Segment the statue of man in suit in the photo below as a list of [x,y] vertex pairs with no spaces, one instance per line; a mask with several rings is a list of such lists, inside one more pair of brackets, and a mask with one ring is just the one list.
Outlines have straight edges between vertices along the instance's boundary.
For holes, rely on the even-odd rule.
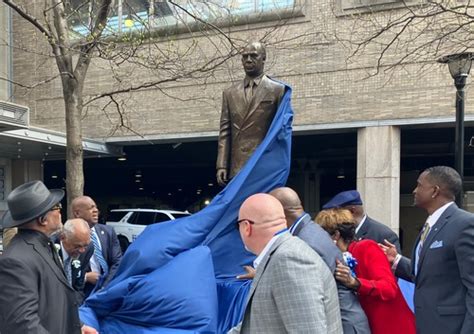
[[218,141],[218,153],[216,166],[217,172],[216,177],[219,185],[224,186],[229,180],[237,174],[264,138],[271,124],[285,90],[284,85],[272,80],[263,73],[266,56],[265,47],[259,42],[251,42],[242,50],[242,64],[246,75],[243,81],[238,82],[223,92],[223,100],[220,124],[220,131]]

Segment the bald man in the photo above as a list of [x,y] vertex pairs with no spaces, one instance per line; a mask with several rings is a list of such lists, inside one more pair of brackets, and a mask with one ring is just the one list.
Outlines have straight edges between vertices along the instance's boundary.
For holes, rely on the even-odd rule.
[[84,298],[83,288],[84,290],[86,268],[93,253],[93,247],[88,247],[90,243],[90,228],[87,222],[80,218],[66,220],[59,238],[60,244],[59,253],[67,279],[70,284],[78,293],[78,298],[81,303]]
[[90,258],[89,264],[86,269],[87,272],[85,278],[86,281],[84,289],[85,297],[87,297],[94,288],[100,289],[108,284],[113,277],[119,265],[122,255],[121,250],[117,236],[112,227],[98,224],[99,215],[99,211],[96,204],[93,199],[88,196],[81,196],[74,199],[71,204],[72,211],[75,218],[81,218],[87,222],[91,230],[91,242],[89,247],[93,249],[93,254]]
[[248,299],[243,319],[239,326],[231,330],[231,333],[259,333],[263,334],[294,333],[342,333],[342,329],[336,285],[332,274],[319,255],[312,250],[306,243],[288,233],[283,207],[275,197],[267,194],[255,194],[247,199],[240,208],[238,224],[241,237],[244,244],[249,251],[257,255],[254,265],[256,269],[256,274],[249,292]]
[[[298,194],[292,189],[288,187],[282,187],[272,190],[269,194],[279,200],[283,207],[287,226],[291,234],[298,237],[304,241],[315,251],[319,254],[333,274],[336,266],[336,260],[343,261],[341,252],[331,239],[328,233],[312,220],[309,214],[305,212]],[[350,289],[337,282],[338,294],[344,334],[360,333],[361,334],[370,334],[370,329],[366,315],[361,307],[357,297]]]

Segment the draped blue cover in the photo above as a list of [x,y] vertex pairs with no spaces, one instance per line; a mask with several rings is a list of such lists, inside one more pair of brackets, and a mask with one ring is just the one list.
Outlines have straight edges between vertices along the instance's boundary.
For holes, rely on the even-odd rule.
[[271,190],[285,185],[290,169],[292,111],[291,106],[291,88],[287,85],[285,94],[267,135],[244,167],[207,207],[194,215],[173,221],[148,226],[131,245],[125,254],[115,277],[106,288],[92,294],[80,309],[81,320],[103,333],[223,333],[238,323],[241,319],[250,282],[238,280],[234,277],[243,272],[242,266],[252,263],[254,256],[245,250],[236,227],[236,222],[240,205],[250,195]]

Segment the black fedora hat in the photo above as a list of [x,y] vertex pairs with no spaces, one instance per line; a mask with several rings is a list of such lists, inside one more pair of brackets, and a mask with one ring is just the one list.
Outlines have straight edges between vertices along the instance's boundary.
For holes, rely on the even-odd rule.
[[64,196],[64,191],[59,189],[54,189],[50,191],[42,182],[37,180],[38,181],[32,181],[19,186],[10,193],[7,198],[8,209],[3,216],[2,223],[3,228],[17,227],[23,224],[41,216],[48,212],[54,206],[61,201]]

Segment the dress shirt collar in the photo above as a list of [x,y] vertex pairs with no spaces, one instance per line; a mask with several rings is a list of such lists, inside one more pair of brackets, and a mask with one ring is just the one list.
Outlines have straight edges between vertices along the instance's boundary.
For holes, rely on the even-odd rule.
[[252,81],[253,81],[255,86],[258,86],[260,83],[264,75],[263,72],[262,74],[254,78],[253,78],[246,76],[244,80],[244,87],[248,87],[251,80]]
[[355,230],[356,235],[366,220],[367,219],[367,215],[365,213],[361,221],[357,226]]
[[452,204],[453,204],[453,201],[452,201],[448,203],[447,203],[432,213],[427,219],[427,221],[431,229],[436,222],[437,222],[440,217],[448,207]]
[[308,215],[308,213],[304,212],[292,225],[289,229],[289,231],[293,236],[294,234],[294,232],[299,224],[300,224],[304,217]]
[[268,252],[273,244],[277,241],[276,240],[288,231],[286,228],[276,233],[272,238],[266,245],[262,251],[254,261],[253,263],[254,265],[254,267],[256,270],[259,264]]

